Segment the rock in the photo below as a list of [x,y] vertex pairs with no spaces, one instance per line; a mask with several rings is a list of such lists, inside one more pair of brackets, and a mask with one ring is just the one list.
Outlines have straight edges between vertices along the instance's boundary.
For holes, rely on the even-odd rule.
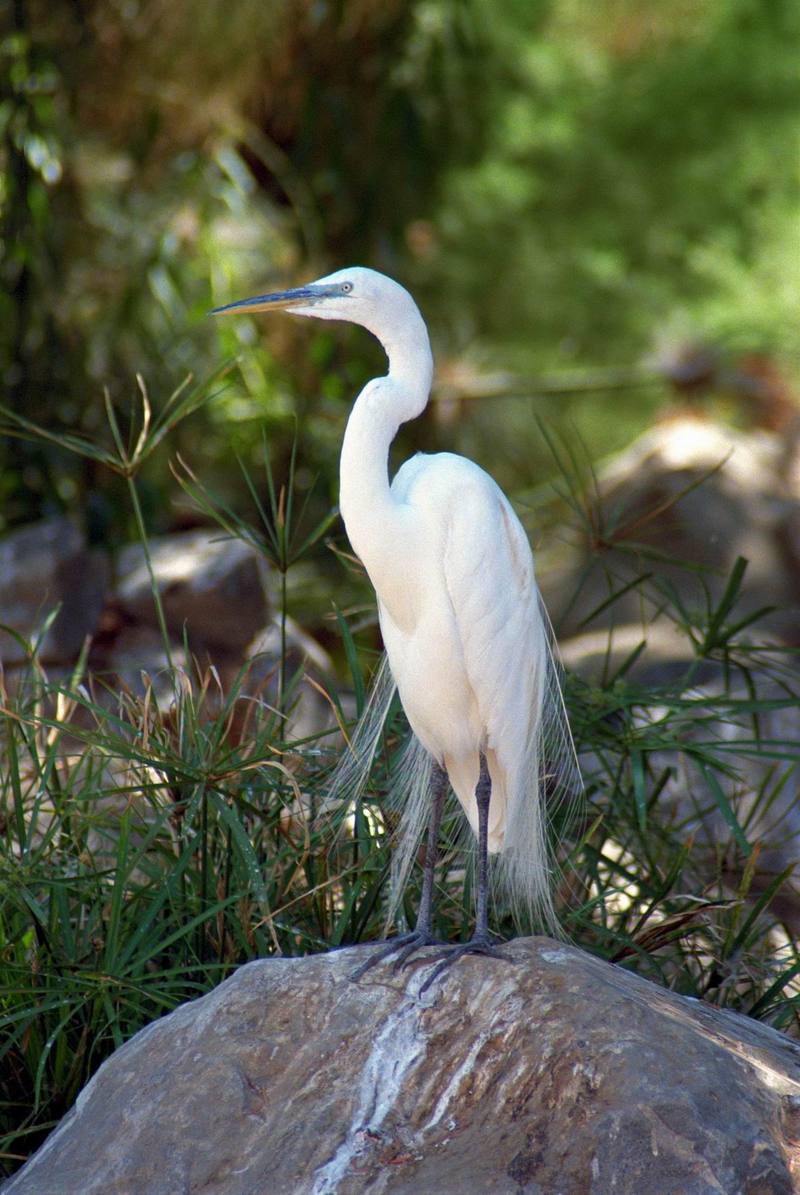
[[[647,623],[651,635],[657,600],[642,601],[641,590],[636,586],[605,607],[610,595],[646,572],[671,581],[688,609],[704,609],[704,585],[718,599],[739,555],[749,561],[737,617],[768,605],[779,608],[757,624],[791,643],[796,642],[800,587],[797,570],[787,558],[787,527],[800,517],[800,500],[786,479],[783,462],[784,440],[769,432],[738,432],[702,419],[683,417],[654,426],[600,472],[599,487],[604,544],[582,543],[568,553],[570,559],[541,573],[542,591],[561,638],[583,633],[591,613],[588,630]],[[702,581],[691,570],[703,568]]]
[[[303,630],[294,619],[287,617],[284,630],[286,649],[286,680],[293,688],[283,737],[290,743],[327,734],[321,748],[332,753],[342,749],[343,743],[332,704],[323,697],[317,684],[326,689],[333,688],[333,663],[329,655],[313,637]],[[243,691],[274,707],[279,704],[279,679],[282,650],[282,636],[279,619],[275,620],[258,634],[245,653],[249,663],[243,681]],[[353,718],[355,713],[347,699],[340,696],[347,717]],[[233,678],[223,676],[223,684]]]
[[5,1195],[269,1195],[474,1195],[791,1195],[800,1176],[800,1047],[769,1027],[668,992],[571,947],[538,937],[508,946],[518,965],[467,956],[421,997],[419,991],[428,969],[423,964],[398,976],[383,967],[356,984],[347,980],[364,947],[303,959],[272,959],[248,964],[210,994],[147,1027],[107,1061],[42,1148],[4,1188]]
[[[718,426],[709,420],[685,416],[657,424],[601,470],[599,484],[604,519],[598,520],[612,546],[576,545],[567,564],[542,576],[543,591],[561,636],[560,651],[565,664],[587,681],[603,684],[647,645],[620,683],[676,692],[691,671],[691,689],[683,691],[687,700],[709,697],[708,707],[693,714],[669,716],[673,742],[718,743],[725,770],[713,775],[736,813],[750,843],[759,845],[748,896],[756,899],[785,867],[797,861],[800,827],[793,745],[800,740],[799,706],[760,711],[757,720],[735,708],[751,701],[787,701],[797,687],[795,657],[770,651],[770,645],[798,644],[800,589],[800,469],[793,476],[787,465],[787,437],[763,431],[742,432]],[[718,881],[722,865],[732,895],[738,890],[745,862],[707,779],[685,751],[648,751],[653,777],[670,772],[652,815],[693,840],[691,859],[698,892]],[[764,607],[779,607],[735,636],[741,642],[766,646],[763,652],[743,650],[748,677],[719,657],[701,659],[681,617],[665,617],[660,606],[678,614],[677,603],[658,589],[667,580],[685,610],[702,622],[707,608],[705,589],[718,601],[739,555],[749,560],[738,603],[725,621],[730,624]],[[800,929],[800,875],[785,882],[770,906],[795,935]],[[585,782],[610,789],[607,769],[587,752],[580,759]],[[666,708],[648,707],[645,696],[632,715],[639,725],[662,723]],[[648,573],[652,578],[625,591],[625,585]],[[613,544],[612,528],[622,529],[621,546]],[[701,574],[676,562],[683,560],[704,570]]]
[[[71,661],[79,652],[86,636],[93,633],[100,617],[109,577],[108,561],[100,551],[89,549],[76,525],[66,517],[57,517],[14,530],[0,542],[0,624],[11,629],[28,641],[35,641],[49,614],[60,604],[61,608],[39,647],[39,656],[44,663]],[[26,652],[13,636],[0,628],[0,661],[6,665],[23,662]]]
[[[264,564],[255,551],[239,540],[220,539],[218,532],[202,529],[152,539],[148,545],[169,631],[181,641],[185,627],[191,644],[202,644],[234,654],[240,653],[268,621],[269,615],[264,578]],[[130,545],[122,550],[119,558],[117,595],[124,613],[136,623],[158,626],[145,557],[141,545]]]
[[126,625],[120,629],[104,656],[104,670],[114,675],[119,685],[134,694],[142,696],[150,685],[159,709],[166,710],[175,702],[176,678],[173,670],[185,671],[189,665],[184,647],[174,642],[170,643],[170,658],[168,659],[160,631],[149,625]]

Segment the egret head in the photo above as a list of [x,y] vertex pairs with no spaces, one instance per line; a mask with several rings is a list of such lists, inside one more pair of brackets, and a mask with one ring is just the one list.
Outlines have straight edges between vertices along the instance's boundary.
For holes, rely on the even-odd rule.
[[211,314],[244,313],[284,310],[296,315],[335,320],[342,320],[362,325],[383,340],[387,331],[413,318],[420,319],[414,300],[404,288],[386,276],[364,267],[349,267],[294,289],[259,295],[215,308]]

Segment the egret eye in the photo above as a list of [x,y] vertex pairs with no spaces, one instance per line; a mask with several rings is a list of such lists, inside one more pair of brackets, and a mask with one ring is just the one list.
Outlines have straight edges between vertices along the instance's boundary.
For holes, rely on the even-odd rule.
[[353,288],[352,282],[346,281],[341,284],[341,288],[340,288],[343,293],[350,293]]

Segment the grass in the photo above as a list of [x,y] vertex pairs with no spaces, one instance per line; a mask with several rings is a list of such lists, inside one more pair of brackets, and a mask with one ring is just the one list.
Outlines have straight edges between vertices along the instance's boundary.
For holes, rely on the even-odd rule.
[[[277,954],[304,955],[378,937],[383,930],[395,813],[386,798],[408,728],[396,703],[386,724],[368,790],[356,804],[337,808],[327,797],[339,736],[329,733],[298,741],[292,734],[292,706],[306,680],[291,664],[285,634],[291,567],[316,551],[331,520],[304,530],[291,485],[250,485],[259,521],[256,529],[220,506],[184,467],[184,484],[203,511],[268,554],[279,578],[283,648],[265,681],[260,661],[244,667],[224,692],[212,667],[169,672],[172,700],[159,703],[149,680],[139,694],[106,686],[79,661],[68,679],[49,677],[31,643],[26,664],[0,687],[0,1164],[11,1173],[41,1141],[104,1059],[142,1026],[212,987],[245,961]],[[746,565],[739,561],[720,591],[698,578],[693,606],[631,539],[631,526],[602,514],[602,500],[579,461],[565,463],[565,499],[598,550],[611,546],[637,566],[630,575],[608,567],[608,597],[593,614],[607,616],[621,596],[635,586],[643,612],[642,642],[621,659],[610,648],[595,681],[567,677],[566,696],[586,786],[579,814],[571,826],[554,824],[565,871],[558,902],[567,932],[580,946],[675,990],[750,1015],[798,1036],[800,959],[791,927],[793,901],[791,800],[800,760],[797,734],[778,725],[799,708],[791,652],[758,643],[753,618],[740,613]],[[469,934],[473,899],[452,822],[439,875],[436,933],[449,940]],[[666,679],[643,681],[648,619],[669,617],[686,640],[686,664]],[[338,625],[356,704],[363,705],[371,661],[340,612]],[[135,508],[136,459],[148,450],[146,427],[131,451],[114,435]],[[500,902],[493,912],[498,933],[515,933],[511,912]],[[418,868],[405,895],[404,914],[412,921],[419,893]],[[341,725],[346,724],[337,692],[327,697]]]

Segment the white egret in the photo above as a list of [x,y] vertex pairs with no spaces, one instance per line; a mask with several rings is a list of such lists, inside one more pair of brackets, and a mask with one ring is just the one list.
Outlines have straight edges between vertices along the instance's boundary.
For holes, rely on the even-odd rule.
[[[478,840],[477,910],[474,937],[435,956],[442,960],[432,977],[462,953],[499,954],[488,927],[488,854],[500,854],[517,897],[551,929],[555,927],[543,807],[543,768],[571,767],[571,744],[549,652],[547,626],[535,579],[531,549],[521,523],[496,482],[472,461],[450,453],[418,454],[402,465],[390,485],[388,451],[400,425],[421,415],[428,402],[434,364],[427,329],[413,298],[400,284],[368,268],[347,268],[298,288],[241,300],[216,309],[215,313],[287,310],[296,315],[355,323],[367,328],[381,343],[389,360],[387,374],[369,381],[355,401],[345,432],[340,459],[340,509],[350,541],[376,590],[380,625],[391,671],[411,729],[432,758],[429,827],[421,901],[415,931],[393,939],[355,975],[396,952],[399,966],[419,947],[434,944],[431,918],[439,826],[449,780]],[[544,738],[548,725],[557,727],[545,757]]]

